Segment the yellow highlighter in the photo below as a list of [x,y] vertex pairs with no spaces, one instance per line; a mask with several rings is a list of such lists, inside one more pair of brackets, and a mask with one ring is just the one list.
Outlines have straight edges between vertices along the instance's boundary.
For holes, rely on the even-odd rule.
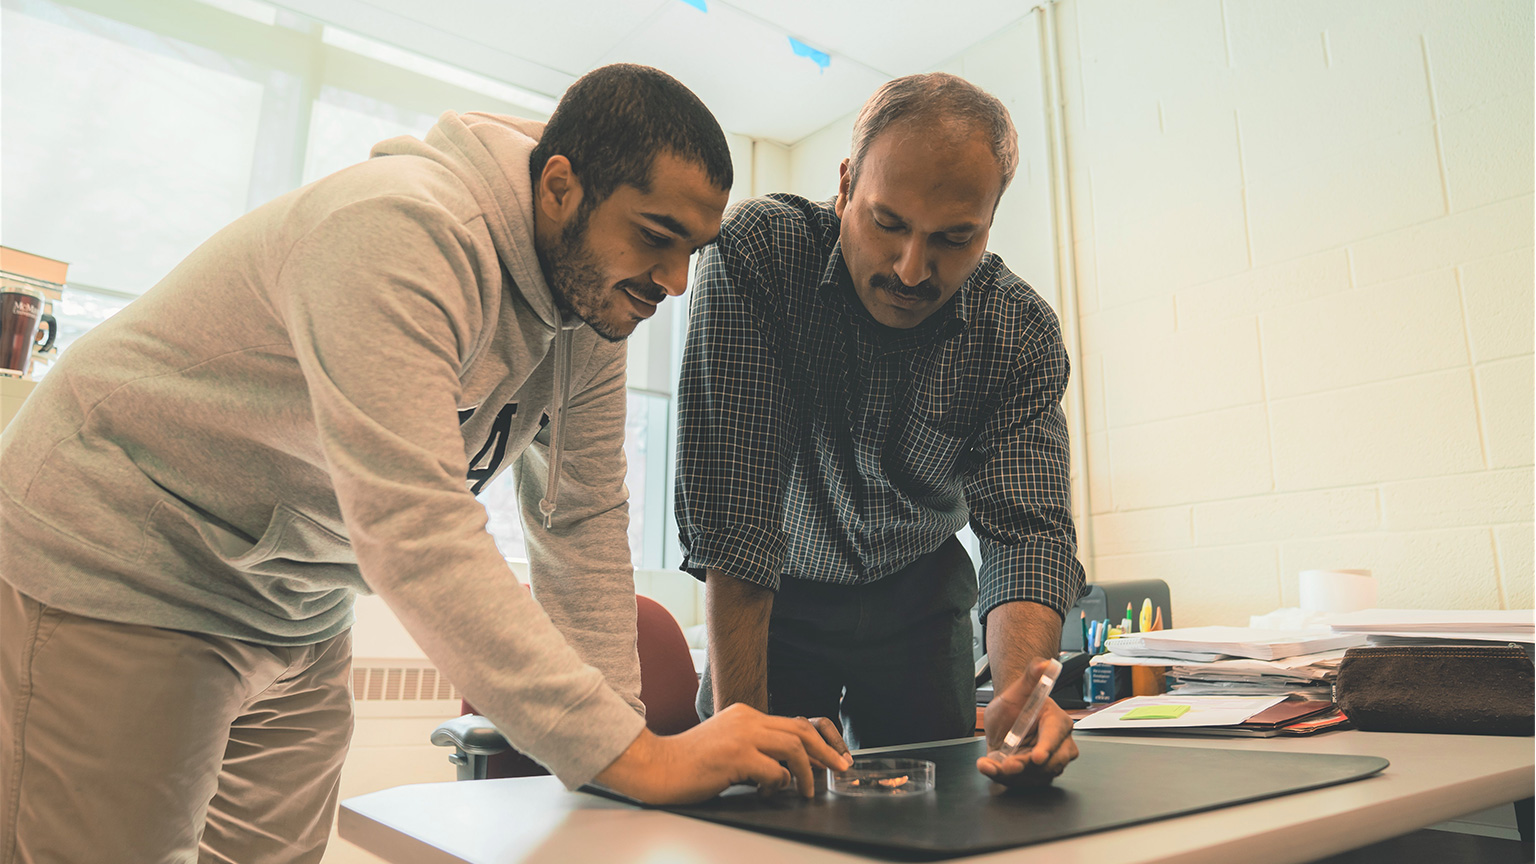
[[1147,632],[1151,630],[1153,621],[1153,607],[1151,599],[1146,597],[1141,608],[1139,618],[1139,632]]

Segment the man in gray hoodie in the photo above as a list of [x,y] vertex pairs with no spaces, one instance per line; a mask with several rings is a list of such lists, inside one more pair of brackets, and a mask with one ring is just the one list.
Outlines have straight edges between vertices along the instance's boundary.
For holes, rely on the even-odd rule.
[[[593,780],[644,801],[699,800],[739,781],[810,789],[811,764],[844,765],[809,723],[740,709],[671,739],[649,734],[642,719],[622,447],[626,336],[668,296],[684,292],[688,255],[717,234],[732,174],[724,137],[707,109],[681,83],[645,66],[606,66],[574,83],[545,127],[513,118],[447,112],[423,140],[401,137],[378,144],[371,159],[266,204],[217,233],[139,300],[72,346],[0,440],[0,862],[128,860],[319,861],[328,834],[350,731],[349,630],[355,593],[378,592],[444,674],[520,748],[573,788]],[[511,463],[524,513],[535,603],[501,559],[473,493]]]

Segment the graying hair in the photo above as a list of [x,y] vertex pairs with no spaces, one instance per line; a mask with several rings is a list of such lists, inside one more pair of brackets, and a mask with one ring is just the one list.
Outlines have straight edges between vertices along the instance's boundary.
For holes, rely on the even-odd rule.
[[1007,110],[998,99],[970,82],[952,74],[936,72],[900,77],[886,83],[865,103],[854,126],[849,171],[850,189],[856,184],[862,162],[873,141],[883,132],[902,121],[915,120],[956,123],[964,130],[981,135],[988,143],[1002,175],[999,199],[1014,177],[1018,163],[1017,133]]

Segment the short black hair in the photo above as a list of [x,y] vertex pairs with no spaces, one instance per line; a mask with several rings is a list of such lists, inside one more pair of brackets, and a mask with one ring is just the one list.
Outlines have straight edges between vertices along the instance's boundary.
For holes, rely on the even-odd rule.
[[717,189],[729,190],[734,180],[728,145],[718,122],[698,97],[673,77],[657,69],[637,64],[615,64],[597,68],[578,79],[562,96],[530,158],[530,176],[536,189],[548,160],[555,155],[566,156],[583,188],[583,211],[598,205],[624,183],[649,192],[649,178],[656,155],[664,151],[701,166]]

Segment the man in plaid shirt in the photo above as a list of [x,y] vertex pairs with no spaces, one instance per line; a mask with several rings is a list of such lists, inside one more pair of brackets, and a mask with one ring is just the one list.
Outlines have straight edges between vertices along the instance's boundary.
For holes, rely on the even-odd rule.
[[[699,260],[681,379],[676,507],[688,570],[706,582],[709,657],[698,705],[702,717],[738,701],[778,714],[812,716],[830,742],[842,744],[830,717],[841,717],[850,744],[867,747],[970,736],[975,726],[970,610],[978,599],[977,577],[956,533],[969,523],[982,542],[979,602],[997,693],[985,717],[989,739],[1000,740],[1047,659],[1058,651],[1062,621],[1084,586],[1070,507],[1068,434],[1060,404],[1069,366],[1055,315],[1034,291],[985,249],[996,206],[1018,163],[1016,135],[1006,110],[995,98],[956,76],[938,73],[897,78],[875,94],[860,113],[834,204],[779,194],[743,202],[728,214],[718,240]],[[1078,754],[1065,713],[1049,702],[1033,747],[999,765],[983,759],[977,767],[1001,783],[1049,782]]]

